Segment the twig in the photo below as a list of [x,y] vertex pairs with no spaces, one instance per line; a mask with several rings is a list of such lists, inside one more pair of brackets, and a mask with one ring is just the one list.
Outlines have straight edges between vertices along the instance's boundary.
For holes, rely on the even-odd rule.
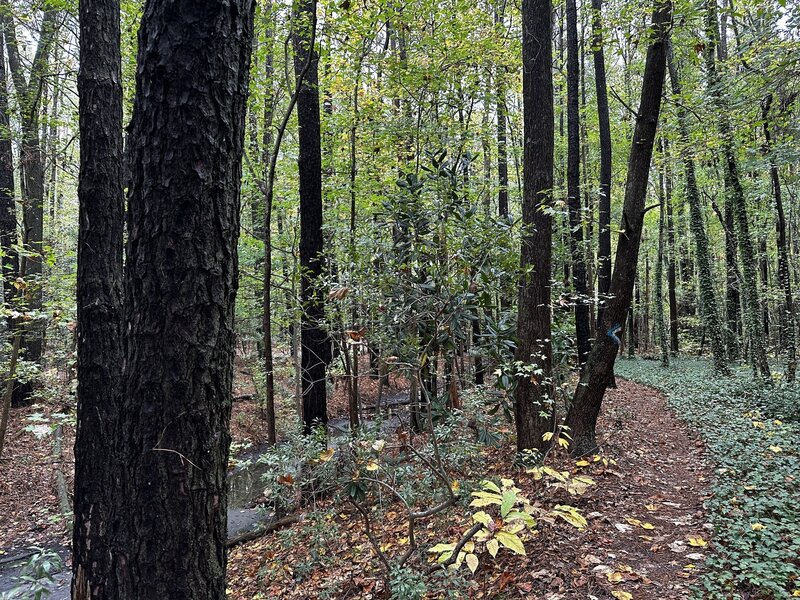
[[459,554],[468,541],[470,541],[483,527],[482,523],[475,523],[470,529],[466,531],[454,548],[450,557],[446,560],[429,568],[426,573],[426,575],[430,575],[440,569],[445,569],[454,563],[457,559]]

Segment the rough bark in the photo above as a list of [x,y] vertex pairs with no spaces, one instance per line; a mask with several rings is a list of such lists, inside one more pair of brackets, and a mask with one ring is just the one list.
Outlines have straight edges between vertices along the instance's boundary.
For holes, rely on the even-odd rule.
[[139,34],[136,92],[129,137],[128,230],[124,290],[125,357],[122,414],[117,432],[124,469],[122,492],[117,495],[113,514],[118,523],[113,598],[145,600],[168,598],[224,600],[225,594],[227,507],[227,471],[234,341],[234,304],[238,281],[237,246],[239,230],[240,185],[254,8],[254,0],[149,0],[145,6]]
[[551,214],[554,158],[554,122],[552,64],[552,6],[550,0],[523,0],[522,11],[523,45],[523,116],[525,141],[524,145],[523,230],[521,245],[521,273],[519,287],[516,360],[526,364],[534,364],[541,373],[519,376],[515,392],[515,414],[518,451],[533,449],[544,450],[550,444],[542,439],[544,433],[553,429],[555,418],[552,396],[551,367],[552,360],[551,325],[552,218]]
[[582,366],[591,348],[587,291],[586,268],[581,208],[580,163],[579,59],[576,0],[566,0],[567,62],[567,109],[568,143],[567,174],[568,208],[570,231],[570,248],[572,263],[572,284],[575,297],[575,318],[578,364]]
[[80,144],[78,264],[77,283],[77,424],[75,448],[74,524],[73,533],[73,600],[110,598],[107,583],[113,572],[112,541],[113,490],[118,490],[121,470],[116,451],[116,428],[119,417],[123,356],[122,331],[122,259],[124,218],[122,172],[122,100],[119,0],[83,0],[80,4],[80,68],[78,76]]
[[573,437],[571,452],[577,456],[591,452],[597,448],[595,433],[597,419],[617,354],[620,328],[624,325],[626,312],[630,307],[640,244],[650,165],[660,111],[666,63],[666,44],[672,11],[671,1],[656,0],[651,25],[652,41],[648,48],[643,79],[640,107],[637,113],[629,158],[622,219],[613,274],[610,287],[611,298],[603,314],[601,335],[593,346],[567,416],[566,423]]
[[[697,185],[694,159],[689,150],[690,143],[686,112],[682,105],[678,103],[677,110],[679,136],[684,149],[682,153],[685,182],[685,194],[690,210],[690,227],[694,238],[698,272],[698,280],[700,296],[700,312],[705,333],[709,337],[713,358],[715,371],[724,374],[729,372],[726,360],[727,356],[723,336],[722,320],[720,316],[716,297],[714,276],[711,264],[711,254],[704,222],[703,210]],[[668,60],[670,78],[673,95],[677,97],[681,95],[681,83],[670,45]]]
[[664,311],[663,274],[663,268],[666,261],[666,246],[665,242],[666,232],[666,213],[665,182],[666,160],[659,172],[659,223],[658,250],[655,271],[655,336],[661,352],[661,361],[663,366],[669,367],[669,343]]
[[304,432],[310,433],[314,425],[327,425],[326,381],[326,368],[330,358],[329,339],[324,327],[324,298],[320,280],[323,272],[323,249],[322,172],[318,66],[319,58],[313,46],[316,8],[316,0],[296,0],[293,6],[293,29],[294,65],[296,77],[301,80],[297,101],[299,140],[300,250],[301,289],[300,296],[302,305],[301,324],[301,367]]
[[669,307],[669,327],[670,349],[673,354],[679,353],[677,288],[676,267],[676,253],[675,232],[673,219],[672,186],[672,174],[669,157],[669,146],[666,139],[662,138],[664,146],[665,160],[665,181],[664,185],[666,210],[667,260],[668,301]]

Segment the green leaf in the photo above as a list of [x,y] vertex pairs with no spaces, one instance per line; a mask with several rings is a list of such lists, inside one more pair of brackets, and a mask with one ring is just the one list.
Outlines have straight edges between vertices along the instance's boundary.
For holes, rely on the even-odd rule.
[[427,552],[434,553],[440,553],[454,550],[456,544],[450,544],[440,543],[430,548]]
[[517,498],[516,493],[512,491],[507,491],[502,495],[501,512],[501,516],[504,517],[508,514],[513,507],[516,502]]
[[485,489],[490,490],[497,493],[497,494],[501,494],[502,493],[500,488],[493,482],[488,480],[485,480],[481,482],[481,486]]

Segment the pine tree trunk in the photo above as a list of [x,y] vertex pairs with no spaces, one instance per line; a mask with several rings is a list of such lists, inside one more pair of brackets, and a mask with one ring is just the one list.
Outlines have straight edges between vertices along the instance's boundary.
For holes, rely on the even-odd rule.
[[549,210],[552,204],[554,153],[554,125],[552,63],[552,6],[550,0],[523,0],[522,11],[523,45],[522,49],[524,122],[525,139],[524,150],[524,177],[522,218],[524,227],[521,242],[521,271],[519,291],[516,360],[526,364],[534,364],[541,371],[536,376],[522,375],[518,377],[515,392],[515,413],[518,451],[533,449],[543,450],[550,445],[542,439],[543,433],[553,430],[555,419],[554,407],[549,401],[552,397],[551,366],[552,361],[551,326],[552,217]]
[[234,305],[238,281],[237,251],[241,171],[254,9],[254,0],[149,0],[145,6],[139,36],[136,96],[129,135],[128,236],[125,269],[124,330],[126,334],[122,416],[118,431],[121,447],[123,490],[116,498],[114,514],[118,527],[113,591],[106,597],[133,600],[177,598],[192,600],[222,600],[226,597],[227,475],[234,341]]
[[122,140],[123,98],[121,81],[120,0],[83,0],[80,5],[80,67],[78,78],[80,125],[79,226],[77,292],[78,339],[77,344],[77,427],[75,445],[74,525],[73,532],[73,600],[105,599],[114,596],[107,585],[115,570],[113,526],[114,502],[118,497],[123,466],[116,450],[118,441],[123,357],[122,328],[122,260],[124,212],[122,170],[123,144]]
[[666,63],[666,42],[671,20],[672,6],[669,1],[655,0],[652,25],[652,44],[648,47],[642,86],[641,100],[636,120],[629,160],[622,220],[610,290],[612,297],[603,313],[602,334],[593,346],[567,416],[566,423],[573,438],[570,450],[576,456],[594,451],[597,447],[595,431],[604,393],[613,370],[619,344],[618,336],[631,302],[643,224],[646,193],[651,160],[660,111]]

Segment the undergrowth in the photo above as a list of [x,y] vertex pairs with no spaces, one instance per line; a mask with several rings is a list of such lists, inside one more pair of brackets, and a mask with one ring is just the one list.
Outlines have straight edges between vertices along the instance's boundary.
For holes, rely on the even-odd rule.
[[714,600],[745,597],[769,600],[800,596],[800,384],[776,381],[769,384],[753,380],[751,372],[742,368],[730,377],[720,377],[714,374],[709,363],[693,360],[675,360],[668,369],[653,361],[617,361],[618,375],[658,388],[666,394],[673,409],[703,436],[716,469],[712,497],[706,504],[714,529],[715,552],[706,563],[707,573],[698,581],[695,597]]

